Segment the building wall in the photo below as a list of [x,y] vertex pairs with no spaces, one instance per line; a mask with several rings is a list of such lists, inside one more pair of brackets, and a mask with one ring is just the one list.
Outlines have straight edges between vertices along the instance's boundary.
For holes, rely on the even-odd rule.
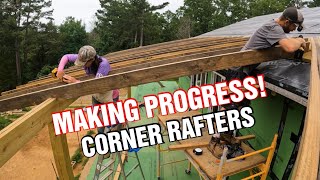
[[[272,140],[275,134],[277,133],[280,126],[281,118],[283,112],[285,97],[278,94],[272,95],[270,90],[268,93],[268,97],[264,98],[258,98],[255,100],[251,101],[251,105],[254,111],[255,125],[251,128],[243,129],[239,131],[242,135],[252,134],[257,135],[255,139],[249,141],[250,145],[257,150],[264,148],[271,145]],[[276,157],[274,166],[273,167],[273,171],[278,178],[281,179],[287,166],[289,160],[295,144],[290,140],[291,133],[298,135],[299,130],[303,116],[305,107],[291,100],[289,100],[288,110],[286,118],[285,123],[283,134],[280,143],[278,152]],[[191,77],[179,77],[179,87],[187,90],[190,86]],[[242,174],[240,175],[231,177],[231,179],[239,179],[240,177],[244,177],[248,174]],[[204,113],[208,110],[204,110],[202,112]],[[208,81],[212,82],[209,77]],[[266,156],[267,152],[262,155]]]

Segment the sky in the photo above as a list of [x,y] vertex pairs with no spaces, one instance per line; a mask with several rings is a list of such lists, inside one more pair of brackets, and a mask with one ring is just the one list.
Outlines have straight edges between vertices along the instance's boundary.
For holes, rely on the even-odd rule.
[[[52,8],[54,9],[53,13],[53,17],[55,20],[55,25],[59,25],[64,21],[66,17],[71,16],[75,17],[78,20],[82,20],[86,25],[86,30],[89,31],[92,29],[93,25],[95,12],[100,8],[100,5],[99,0],[52,0]],[[163,11],[169,10],[175,12],[179,7],[183,5],[183,0],[146,0],[152,5],[158,5],[165,2],[169,2],[169,5],[161,11],[159,12],[165,12]]]

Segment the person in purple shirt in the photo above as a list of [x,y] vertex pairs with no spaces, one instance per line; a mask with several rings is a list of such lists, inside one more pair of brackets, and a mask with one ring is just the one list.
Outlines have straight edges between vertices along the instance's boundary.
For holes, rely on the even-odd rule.
[[[57,77],[64,82],[69,83],[76,83],[81,81],[71,76],[64,73],[64,68],[67,63],[73,63],[77,66],[83,67],[87,75],[94,74],[96,79],[105,76],[107,76],[111,69],[110,65],[107,59],[103,57],[97,55],[95,49],[91,46],[87,45],[82,47],[81,47],[78,54],[67,54],[62,57],[59,64],[57,73]],[[114,101],[115,102],[119,100],[119,90],[108,91],[103,93],[97,93],[92,96],[92,103],[93,105],[105,103]],[[103,132],[105,128],[98,128],[98,132]]]

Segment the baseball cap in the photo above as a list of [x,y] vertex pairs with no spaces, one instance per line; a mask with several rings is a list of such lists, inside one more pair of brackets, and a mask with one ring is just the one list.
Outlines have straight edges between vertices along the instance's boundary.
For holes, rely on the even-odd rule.
[[286,9],[285,9],[282,15],[286,18],[292,22],[297,24],[302,25],[302,24],[304,20],[304,18],[301,12],[295,7],[290,7]]
[[88,60],[92,59],[96,56],[96,52],[94,48],[91,46],[87,45],[82,47],[81,47],[78,53],[78,57],[75,62],[75,65],[78,66],[84,66]]

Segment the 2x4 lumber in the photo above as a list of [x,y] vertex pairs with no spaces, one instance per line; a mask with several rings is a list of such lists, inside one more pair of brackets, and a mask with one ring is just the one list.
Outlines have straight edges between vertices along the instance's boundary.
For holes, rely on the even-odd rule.
[[49,135],[50,139],[56,167],[59,178],[59,179],[68,180],[74,180],[73,170],[71,164],[71,163],[68,146],[67,141],[66,134],[64,134],[57,136],[55,135],[54,126],[52,122],[48,124]]
[[[51,72],[50,74],[41,76],[38,78],[27,82],[30,83],[41,80],[53,77],[51,76]],[[70,72],[79,70],[80,69],[82,68],[76,66],[72,66],[67,69],[65,69],[66,72]],[[17,86],[17,87],[25,85],[24,83],[23,85],[21,85]]]
[[197,52],[190,55],[176,57],[170,58],[166,58],[161,60],[146,62],[140,64],[136,64],[128,66],[118,67],[113,72],[112,70],[110,74],[115,74],[123,72],[130,71],[138,69],[147,68],[164,64],[176,62],[180,62],[192,59],[208,57],[209,56],[214,56],[228,53],[239,52],[242,47],[243,46],[228,47],[226,46],[222,49],[218,49],[210,51],[204,52]]
[[160,43],[150,45],[139,47],[129,49],[115,52],[109,53],[110,57],[113,56],[120,56],[124,54],[130,55],[140,51],[144,51],[154,49],[156,49],[160,47],[165,47],[170,46],[173,44],[189,43],[201,41],[205,40],[210,39],[214,41],[214,40],[221,39],[219,36],[219,38],[215,37],[207,37],[203,38],[193,37],[195,38],[190,38],[177,40]]
[[[75,100],[73,99],[64,100],[62,99],[49,98],[18,119],[2,130],[0,132],[0,168],[18,151],[37,134],[42,129],[49,123],[52,121],[51,114],[53,112],[64,110],[67,107]],[[0,106],[6,106],[5,104]]]
[[[121,58],[119,57],[132,56],[137,55],[138,52],[146,52],[146,51],[151,49],[152,50],[160,49],[166,46],[173,44],[177,44],[181,42],[186,43],[191,43],[201,41],[206,41],[210,40],[211,41],[219,39],[222,39],[220,38],[213,38],[209,37],[211,38],[192,38],[174,41],[170,41],[168,42],[155,44],[141,47],[133,48],[126,50],[119,51],[110,53],[104,56],[104,57],[109,59],[110,62],[110,64],[113,59]],[[43,76],[35,80],[30,81],[27,83],[31,83],[38,80],[42,80],[44,79],[51,78],[51,74],[48,75],[44,76]],[[70,72],[68,73],[81,69],[74,66],[69,68],[64,72]],[[19,87],[24,85],[19,85],[21,86],[16,86]]]
[[[156,60],[160,58],[167,58],[184,54],[189,54],[195,52],[212,50],[212,49],[221,47],[226,46],[230,43],[236,45],[240,43],[241,44],[245,44],[244,39],[240,38],[242,39],[236,38],[238,39],[227,40],[221,39],[221,40],[197,43],[193,44],[189,44],[181,46],[176,45],[172,47],[167,48],[163,48],[157,51],[156,50],[149,52],[142,52],[141,54],[137,54],[127,57],[125,57],[125,59],[118,58],[120,57],[115,57],[115,59],[111,58],[108,58],[111,64],[115,67],[121,66],[132,63],[139,63],[147,61]],[[33,83],[28,83],[28,84],[17,87],[17,89],[26,88],[27,88],[34,85],[40,83],[38,82],[31,82]],[[70,75],[75,74],[77,73],[75,71],[75,73],[71,73]],[[43,79],[46,80],[50,81],[50,79]],[[131,60],[133,61],[128,61]]]
[[199,39],[195,39],[192,41],[187,41],[175,43],[168,44],[166,45],[156,44],[153,46],[152,47],[146,46],[138,48],[133,48],[131,52],[124,52],[120,53],[117,55],[112,54],[108,54],[107,53],[106,58],[110,58],[110,62],[111,61],[113,61],[111,59],[122,59],[133,56],[140,56],[147,53],[151,53],[158,52],[159,54],[159,51],[174,47],[180,47],[191,46],[195,44],[203,44],[211,42],[220,41],[226,40],[227,39],[219,38],[215,39],[211,38],[197,38]]
[[[119,63],[111,64],[112,69],[117,70],[118,68],[127,67],[131,65],[137,65],[135,64],[141,65],[142,63],[146,63],[152,61],[157,61],[162,62],[162,60],[171,60],[172,62],[176,61],[176,58],[181,57],[189,57],[193,55],[198,55],[198,57],[201,52],[204,55],[210,55],[210,53],[214,55],[214,52],[223,49],[221,52],[225,49],[226,54],[227,53],[234,52],[229,49],[231,47],[235,47],[238,51],[240,50],[239,46],[243,46],[245,42],[235,42],[237,43],[233,43],[223,44],[207,48],[201,49],[194,49],[190,51],[182,52],[177,53],[179,54],[171,54],[169,53],[164,56],[160,57],[154,57],[150,59],[148,59],[136,60],[123,63]],[[57,79],[51,78],[52,79],[48,79],[37,82],[34,82],[33,85],[27,85],[18,89],[2,93],[3,97],[0,97],[0,99],[6,98],[4,96],[17,91],[26,90],[36,86],[41,86],[45,84],[53,83],[57,82]],[[68,74],[76,78],[80,77],[85,76],[85,72],[83,70]],[[112,74],[113,70],[109,73]]]
[[[179,62],[190,59],[197,58],[202,58],[204,57],[216,55],[228,53],[235,52],[239,51],[241,48],[241,46],[237,46],[239,47],[235,47],[229,48],[225,47],[221,50],[218,50],[207,52],[196,53],[191,55],[172,58],[162,60],[158,61],[147,62],[139,64],[134,65],[115,68],[114,69],[116,70],[110,71],[110,75],[114,74],[121,73],[138,69],[146,68],[172,62]],[[17,91],[12,91],[12,92],[2,96],[0,96],[0,100],[15,96],[22,95],[26,93],[30,93],[36,91],[42,90],[48,88],[64,85],[65,85],[65,83],[57,81],[57,78],[53,81],[39,86],[32,87]],[[89,77],[85,75],[83,71],[82,73],[84,74],[74,76],[74,77],[79,78],[81,81],[91,79],[94,77]]]
[[167,148],[171,151],[180,150],[191,149],[205,147],[209,146],[209,141],[207,142],[197,142],[189,143],[179,144],[171,145]]
[[[210,146],[209,145],[210,138],[208,141],[204,141],[206,140],[199,142],[187,143],[171,145],[169,146],[169,150],[181,150],[197,148]],[[237,140],[242,141],[253,139],[255,138],[255,135],[245,135],[247,136],[243,136],[235,137]]]
[[[199,58],[227,53],[236,52],[240,50],[242,48],[239,46],[237,47],[229,48],[225,47],[224,49],[207,52],[203,52],[197,53],[191,55],[172,58],[167,59],[159,61],[149,62],[127,66],[123,67],[113,68],[115,70],[111,71],[110,70],[110,75],[114,74],[133,70],[138,69],[145,68],[172,62],[178,62],[194,58]],[[42,84],[44,85],[35,86],[30,88],[26,88],[21,90],[11,91],[11,92],[4,95],[0,96],[0,99],[4,99],[9,97],[13,97],[19,95],[36,91],[61,85],[65,85],[65,83],[61,82],[56,79],[52,79],[52,82],[44,83]],[[81,72],[81,76],[72,74],[73,76],[77,78],[79,77],[80,80],[87,80],[92,78],[94,77],[90,77],[86,76],[84,72]]]
[[[115,53],[108,54],[103,57],[107,58],[110,62],[112,65],[112,63],[121,62],[127,60],[148,56],[150,56],[150,52],[152,54],[158,54],[164,51],[164,49],[169,47],[170,48],[166,50],[170,50],[173,51],[172,47],[176,49],[177,51],[177,48],[186,49],[191,48],[195,46],[197,46],[197,44],[205,45],[207,43],[209,44],[216,41],[212,41],[214,40],[227,39],[225,38],[193,38],[192,41],[188,40],[187,42],[186,40],[179,42],[173,42],[165,46],[161,44],[152,45],[152,47],[146,46],[139,48],[133,48],[130,54],[123,51],[121,51],[115,55],[113,54]],[[78,68],[73,68],[65,72],[70,71],[67,73],[73,72],[78,69],[79,70]],[[48,79],[46,78],[51,78],[51,75],[48,75],[38,80]],[[24,87],[26,85],[21,85],[16,87],[19,89],[20,87]],[[35,81],[31,81],[27,83],[29,84],[34,82]]]
[[[175,41],[170,41],[170,44],[166,44],[166,46],[165,47],[162,43],[158,44],[150,45],[142,47],[129,49],[130,53],[126,52],[129,50],[117,51],[119,52],[110,53],[104,56],[106,58],[110,61],[111,65],[113,63],[119,62],[119,59],[125,57],[136,58],[138,58],[134,56],[140,55],[138,53],[146,54],[146,52],[150,51],[154,51],[159,49],[163,49],[163,48],[171,45],[174,44],[174,48],[180,45]],[[193,39],[191,40],[186,41],[186,39],[180,42],[182,42],[194,45],[196,43],[212,42],[216,42],[221,40],[226,40],[233,41],[239,39],[239,38],[213,38],[204,37],[206,38],[190,38]],[[82,68],[79,68],[74,66],[65,70],[66,73],[68,73],[80,70]],[[44,76],[43,76],[35,80],[30,81],[27,83],[31,83],[40,80],[51,78],[51,74],[48,75]],[[18,87],[23,86],[25,85],[19,85],[21,86],[16,86]],[[243,38],[241,39],[245,40],[247,39]],[[180,46],[184,47],[186,46],[182,45]]]
[[114,64],[114,67],[119,67],[125,66],[128,64],[133,64],[146,62],[151,61],[156,61],[165,59],[172,58],[184,55],[190,55],[194,53],[203,52],[213,51],[215,50],[222,49],[228,47],[242,46],[246,43],[243,41],[241,42],[234,42],[230,43],[222,44],[219,43],[204,47],[195,48],[191,49],[178,51],[177,52],[163,53],[165,54],[151,56],[147,58],[142,58],[124,61],[125,62],[121,62]]
[[165,48],[161,48],[157,50],[149,51],[151,52],[144,51],[138,54],[138,53],[130,56],[122,57],[124,58],[118,57],[113,58],[107,56],[111,63],[120,62],[121,62],[134,59],[143,58],[147,58],[151,56],[154,56],[164,54],[177,52],[182,51],[191,50],[197,48],[203,48],[208,47],[214,45],[218,45],[230,43],[245,41],[245,39],[240,38],[236,38],[231,40],[230,39],[224,40],[226,39],[221,39],[214,41],[211,40],[207,42],[202,42],[189,44],[179,45],[173,45],[169,47]]
[[281,48],[277,47],[263,50],[253,50],[231,53],[201,58],[192,59],[180,62],[174,62],[146,68],[139,69],[127,72],[115,74],[96,79],[92,79],[80,82],[52,88],[4,99],[0,100],[0,112],[12,109],[25,107],[33,104],[37,104],[46,99],[51,97],[56,98],[74,98],[90,94],[103,92],[114,89],[132,86],[174,78],[213,71],[230,68],[236,66],[241,66],[253,64],[284,58],[292,57],[293,54],[284,52]]
[[320,135],[319,131],[320,127],[320,114],[319,110],[320,104],[319,98],[320,86],[319,65],[320,59],[320,38],[319,37],[311,39],[312,47],[312,56],[310,76],[309,91],[307,110],[306,118],[304,128],[297,158],[294,169],[294,173],[292,177],[295,180],[314,179],[318,179],[319,158],[320,150]]

